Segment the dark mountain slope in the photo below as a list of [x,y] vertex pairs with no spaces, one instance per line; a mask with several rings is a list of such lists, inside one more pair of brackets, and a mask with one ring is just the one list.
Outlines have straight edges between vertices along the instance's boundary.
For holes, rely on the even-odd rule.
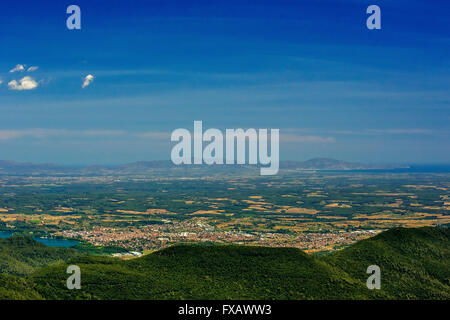
[[450,228],[439,228],[425,227],[416,229],[395,228],[382,233],[372,238],[360,241],[352,246],[327,257],[324,257],[324,261],[341,269],[354,278],[364,280],[368,278],[364,267],[374,264],[379,266],[381,270],[381,293],[385,293],[391,297],[399,299],[450,299]]
[[28,281],[24,278],[19,277],[6,274],[0,274],[0,300],[32,300],[43,299],[33,288],[33,284]]
[[[6,298],[85,299],[446,299],[450,299],[450,233],[448,228],[428,228],[410,229],[396,228],[380,234],[373,238],[361,241],[332,255],[319,257],[308,255],[294,248],[276,248],[224,245],[178,245],[133,260],[119,260],[114,258],[95,256],[72,256],[68,262],[55,263],[39,269],[24,278],[1,275],[0,297]],[[366,286],[366,268],[373,263],[381,267],[381,290],[369,290]],[[81,267],[81,290],[67,290],[66,285],[68,264],[75,264]],[[14,247],[16,260],[31,259],[30,248],[45,250],[30,243],[20,246],[11,241],[9,253]]]
[[64,285],[66,265],[53,266],[41,270],[33,275],[32,279],[36,284],[38,291],[47,298],[149,299],[311,299],[320,297],[328,299],[364,297],[364,291],[361,285],[332,267],[296,249],[234,246],[209,246],[179,245],[137,259],[118,262],[113,259],[86,258],[76,262],[82,270],[82,290],[74,291],[67,290]]
[[0,239],[0,274],[6,274],[17,275],[21,276],[30,274],[36,269],[52,263],[64,261],[79,255],[75,250],[63,248],[48,247],[40,243],[35,241],[31,238],[14,236],[6,239]]

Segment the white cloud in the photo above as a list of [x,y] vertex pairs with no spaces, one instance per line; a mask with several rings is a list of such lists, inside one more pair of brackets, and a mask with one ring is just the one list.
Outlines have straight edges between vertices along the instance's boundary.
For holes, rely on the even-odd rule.
[[42,139],[42,138],[57,137],[65,136],[66,137],[116,137],[121,136],[125,134],[125,132],[121,130],[76,130],[58,129],[54,129],[32,128],[33,129],[11,130],[0,130],[0,140],[8,140],[26,137],[30,137]]
[[[32,128],[30,129],[12,130],[0,130],[0,140],[8,140],[26,137],[38,138],[39,139],[57,137],[70,137],[74,138],[93,137],[115,138],[119,137],[130,138],[138,138],[156,141],[170,141],[170,132],[156,131],[132,132],[121,130],[112,130],[92,129],[82,130],[56,129]],[[285,134],[280,134],[280,141],[286,143],[310,143],[327,144],[336,142],[334,137],[328,137],[307,135]]]
[[66,130],[67,135],[83,136],[96,137],[105,136],[103,137],[112,136],[121,136],[125,134],[125,132],[121,130],[88,130],[68,131]]
[[38,82],[37,82],[32,78],[28,76],[25,77],[19,80],[19,82],[18,82],[15,80],[10,81],[8,84],[9,89],[14,90],[20,90],[18,91],[25,90],[30,90],[34,89],[38,87]]
[[19,71],[23,71],[25,70],[25,66],[21,64],[17,64],[14,68],[9,71],[11,73],[17,72]]
[[3,82],[4,81],[0,79],[0,86]]
[[149,139],[159,139],[164,140],[162,139],[169,140],[170,140],[170,133],[166,132],[153,132],[152,131],[148,132],[136,133],[135,136],[140,138]]
[[26,76],[19,80],[19,82],[18,82],[15,80],[10,81],[8,84],[9,88],[12,90],[20,90],[18,91],[25,90],[30,90],[34,89],[38,87],[38,82],[37,82],[32,78],[28,76]]
[[93,82],[94,78],[94,76],[90,74],[88,75],[84,78],[82,85],[82,88],[84,88],[88,86]]
[[327,133],[337,135],[371,136],[382,135],[420,135],[443,134],[448,134],[449,131],[425,129],[420,128],[392,129],[373,129],[351,130],[317,130],[323,133]]
[[39,67],[37,66],[30,66],[27,70],[28,72],[32,72],[37,70]]
[[416,128],[408,129],[410,128],[406,129],[372,129],[366,130],[370,133],[383,134],[428,134],[433,132],[433,130]]
[[130,132],[122,130],[88,129],[83,130],[61,129],[30,128],[29,128],[27,129],[8,129],[0,130],[0,141],[4,141],[29,137],[32,138],[38,139],[66,137],[71,138],[91,138],[95,137],[100,138],[104,138],[117,139],[118,137],[131,138],[139,138],[157,141],[170,141],[170,132],[153,131],[141,132]]
[[332,137],[313,136],[309,135],[305,135],[285,134],[281,134],[280,137],[280,141],[290,143],[334,143],[335,139]]

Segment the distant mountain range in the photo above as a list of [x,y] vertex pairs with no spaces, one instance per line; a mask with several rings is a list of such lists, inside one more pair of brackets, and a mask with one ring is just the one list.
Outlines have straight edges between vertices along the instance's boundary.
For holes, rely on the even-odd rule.
[[[146,174],[165,169],[184,168],[184,169],[193,168],[196,170],[203,168],[207,169],[212,168],[216,170],[254,170],[258,166],[248,165],[196,165],[188,166],[184,165],[178,166],[174,165],[171,161],[142,161],[120,165],[113,165],[109,166],[101,165],[75,166],[64,166],[53,164],[44,164],[24,163],[4,160],[0,160],[0,174],[19,175],[66,175],[70,174],[83,175],[103,175],[126,174]],[[368,164],[349,162],[326,158],[315,158],[305,161],[283,161],[279,164],[281,169],[294,170],[381,170],[403,168],[409,168],[409,166],[381,165]]]
[[368,164],[359,163],[342,161],[334,159],[326,158],[314,158],[309,160],[301,162],[297,161],[284,161],[280,163],[280,168],[289,169],[316,170],[366,170],[385,169],[408,168],[410,166],[400,165],[390,165]]

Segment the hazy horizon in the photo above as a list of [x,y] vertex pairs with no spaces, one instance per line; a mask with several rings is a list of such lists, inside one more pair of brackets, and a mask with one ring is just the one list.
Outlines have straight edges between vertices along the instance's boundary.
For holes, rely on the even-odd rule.
[[[139,160],[127,162],[87,162],[83,163],[69,162],[60,162],[50,161],[42,162],[26,161],[22,161],[11,159],[0,159],[0,161],[5,161],[20,164],[24,164],[26,163],[36,165],[54,165],[68,167],[72,166],[75,167],[98,166],[118,166],[131,164],[143,162],[171,162],[171,158],[167,159]],[[280,163],[293,162],[305,162],[311,160],[324,159],[331,160],[335,160],[343,162],[352,163],[357,163],[371,165],[396,165],[400,166],[404,165],[413,166],[450,166],[450,162],[426,162],[422,163],[406,162],[366,162],[351,160],[323,157],[314,157],[312,158],[298,160],[292,159],[280,160]],[[202,164],[193,164],[193,166],[210,166],[204,163]],[[183,164],[179,166],[187,166]],[[251,164],[245,164],[245,166],[250,165]]]

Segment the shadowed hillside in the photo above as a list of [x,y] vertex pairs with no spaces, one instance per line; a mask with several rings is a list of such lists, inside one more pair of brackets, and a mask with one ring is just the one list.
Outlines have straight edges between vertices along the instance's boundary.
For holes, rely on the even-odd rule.
[[397,228],[382,233],[370,239],[363,240],[346,249],[340,251],[329,257],[324,257],[324,261],[341,269],[349,274],[354,278],[363,279],[367,277],[361,265],[377,264],[380,268],[382,273],[382,291],[394,298],[407,299],[450,299],[450,230],[446,228],[432,228],[428,227],[415,229]]
[[15,236],[7,239],[0,239],[0,273],[22,276],[32,273],[36,269],[48,265],[52,263],[65,261],[78,255],[76,251],[71,249],[63,248],[48,247],[28,237],[19,237]]
[[[68,261],[41,268],[24,279],[15,277],[4,280],[3,297],[21,298],[14,290],[25,290],[23,298],[76,299],[450,299],[450,233],[448,228],[429,228],[411,229],[395,228],[373,238],[361,241],[332,255],[320,257],[308,255],[295,248],[273,248],[227,245],[180,245],[168,248],[143,257],[130,260],[119,260],[107,257],[87,256],[72,258]],[[81,269],[81,290],[68,290],[65,285],[67,277],[66,269],[69,264],[77,264]],[[381,290],[368,290],[365,284],[367,277],[366,268],[374,263],[381,267]]]

